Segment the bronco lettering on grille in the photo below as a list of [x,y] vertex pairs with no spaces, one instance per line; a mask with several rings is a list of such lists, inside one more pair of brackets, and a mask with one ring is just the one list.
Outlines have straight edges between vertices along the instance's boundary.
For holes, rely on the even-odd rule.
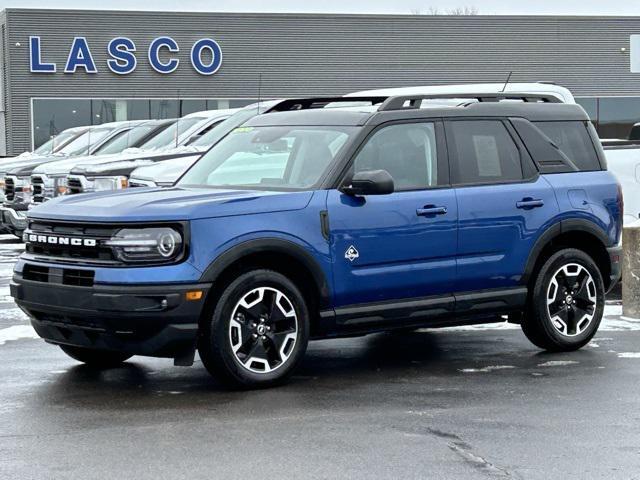
[[28,241],[32,243],[42,243],[58,245],[68,245],[82,247],[80,246],[89,247],[96,247],[98,242],[94,239],[88,239],[68,237],[54,236],[43,235],[29,234]]

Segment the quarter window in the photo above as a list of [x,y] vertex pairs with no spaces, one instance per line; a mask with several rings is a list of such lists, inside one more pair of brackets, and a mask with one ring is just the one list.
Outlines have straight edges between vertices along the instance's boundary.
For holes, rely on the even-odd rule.
[[453,148],[452,179],[454,184],[480,184],[500,182],[518,181],[523,179],[523,174],[520,153],[514,141],[502,121],[488,120],[479,120],[477,121],[454,121],[449,123],[449,131],[452,137],[451,144]]
[[536,122],[534,123],[580,171],[585,171],[602,170],[592,141],[588,131],[586,122],[566,121],[553,121],[551,122]]
[[393,178],[396,191],[424,189],[438,185],[436,136],[434,122],[393,125],[385,127],[375,133],[360,151],[354,160],[353,173],[370,170],[386,170]]

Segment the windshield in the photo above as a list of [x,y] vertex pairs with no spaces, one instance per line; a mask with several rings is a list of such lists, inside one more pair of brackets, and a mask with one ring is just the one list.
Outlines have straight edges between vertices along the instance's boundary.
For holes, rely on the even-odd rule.
[[299,190],[308,189],[317,184],[337,154],[351,136],[357,131],[357,127],[297,126],[276,127],[238,127],[211,149],[189,170],[179,182],[181,186],[237,187],[267,189],[292,189]]
[[[200,147],[209,147],[215,144],[233,130],[258,114],[258,106],[242,109],[220,123],[213,128],[208,132],[188,144],[189,145]],[[266,109],[263,105],[262,110]]]
[[180,119],[145,143],[140,148],[147,150],[161,149],[173,146],[178,146],[181,136],[189,129],[206,118],[201,117],[190,117]]
[[59,152],[71,156],[90,153],[93,146],[99,142],[112,132],[114,128],[111,127],[107,128],[100,128],[90,129],[73,140],[58,151]]
[[34,149],[34,153],[42,155],[45,154],[49,154],[55,152],[63,145],[72,138],[78,134],[77,132],[64,131],[57,135],[51,138],[35,150]]
[[117,154],[129,147],[135,147],[150,134],[155,130],[162,131],[158,127],[158,125],[148,125],[144,124],[116,134],[96,150],[95,154],[103,155],[110,154]]

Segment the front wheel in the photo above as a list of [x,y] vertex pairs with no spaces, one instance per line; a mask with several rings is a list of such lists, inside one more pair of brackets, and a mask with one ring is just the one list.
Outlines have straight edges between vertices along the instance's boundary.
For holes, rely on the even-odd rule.
[[306,351],[309,335],[309,312],[304,298],[299,290],[288,278],[277,272],[263,269],[248,272],[240,276],[226,287],[217,301],[212,317],[205,319],[198,345],[198,350],[204,365],[214,377],[231,386],[248,388],[269,386],[281,382],[290,376]]
[[131,357],[129,354],[119,352],[93,349],[66,345],[60,345],[60,348],[70,357],[78,361],[94,367],[103,368],[107,368],[114,367],[119,365]]
[[538,347],[551,351],[569,351],[576,350],[587,344],[595,334],[603,317],[605,298],[605,291],[602,276],[595,262],[585,253],[576,249],[564,249],[557,252],[546,261],[538,273],[530,297],[529,307],[522,322],[522,328],[528,339]]

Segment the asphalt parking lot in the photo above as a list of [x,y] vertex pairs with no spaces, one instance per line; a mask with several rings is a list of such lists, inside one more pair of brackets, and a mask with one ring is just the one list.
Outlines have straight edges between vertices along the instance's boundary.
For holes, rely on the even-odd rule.
[[227,392],[209,378],[199,361],[193,368],[174,368],[171,361],[135,357],[120,368],[100,372],[75,363],[56,348],[36,339],[27,321],[8,296],[8,285],[13,263],[22,246],[9,237],[0,237],[0,479],[209,478],[506,478],[543,479],[640,478],[640,322],[621,317],[621,305],[615,294],[609,299],[602,328],[588,347],[570,354],[545,354],[530,345],[518,328],[508,325],[390,334],[312,343],[300,371],[288,385],[276,389],[246,392]]

